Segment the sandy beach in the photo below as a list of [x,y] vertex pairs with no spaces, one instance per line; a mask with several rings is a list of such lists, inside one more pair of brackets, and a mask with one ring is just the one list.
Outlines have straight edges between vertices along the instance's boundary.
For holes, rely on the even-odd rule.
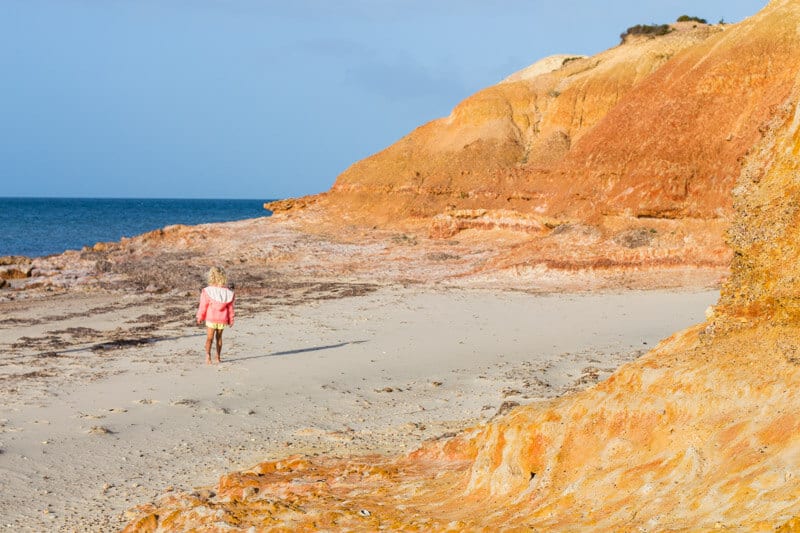
[[[384,286],[350,291],[359,296],[315,298],[300,294],[295,301],[269,302],[241,296],[236,327],[226,332],[222,365],[204,365],[203,330],[193,325],[194,295],[76,296],[2,303],[2,407],[0,411],[0,525],[11,531],[115,531],[125,524],[126,510],[171,490],[201,490],[226,472],[295,453],[339,455],[410,450],[426,439],[484,422],[515,403],[525,404],[582,389],[606,378],[614,369],[652,348],[660,339],[702,319],[705,308],[717,300],[717,291],[630,291],[622,293],[548,295],[458,288]],[[62,311],[68,297],[71,312]]]

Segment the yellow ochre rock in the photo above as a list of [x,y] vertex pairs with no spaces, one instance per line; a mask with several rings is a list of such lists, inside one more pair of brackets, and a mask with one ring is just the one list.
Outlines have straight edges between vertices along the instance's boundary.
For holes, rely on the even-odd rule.
[[[459,103],[450,115],[419,127],[398,142],[348,168],[337,179],[331,190],[321,195],[266,205],[279,216],[300,217],[313,206],[309,230],[335,232],[337,227],[417,228],[417,232],[444,240],[471,229],[470,238],[492,240],[487,230],[503,229],[509,217],[486,217],[481,224],[466,224],[448,218],[449,211],[478,209],[549,218],[548,232],[517,225],[523,246],[500,247],[504,256],[486,265],[486,271],[542,266],[569,270],[673,266],[726,267],[732,258],[723,237],[733,215],[732,190],[747,152],[760,140],[774,114],[790,95],[800,65],[794,3],[775,1],[753,18],[735,25],[675,24],[669,34],[655,38],[637,37],[593,57],[563,55],[546,58]],[[659,238],[631,253],[615,246],[619,232],[655,229]],[[580,244],[551,231],[559,226],[576,225],[589,229],[598,239]]]

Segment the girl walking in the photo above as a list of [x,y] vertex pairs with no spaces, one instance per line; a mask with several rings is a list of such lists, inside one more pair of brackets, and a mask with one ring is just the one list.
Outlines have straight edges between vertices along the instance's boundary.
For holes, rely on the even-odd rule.
[[222,338],[223,332],[227,326],[232,327],[234,322],[234,304],[235,296],[233,291],[227,287],[227,277],[223,268],[214,266],[208,271],[208,286],[202,290],[199,305],[196,316],[198,325],[204,322],[207,328],[207,337],[205,345],[206,357],[206,364],[211,364],[211,354],[212,342],[216,339],[216,362],[221,363]]

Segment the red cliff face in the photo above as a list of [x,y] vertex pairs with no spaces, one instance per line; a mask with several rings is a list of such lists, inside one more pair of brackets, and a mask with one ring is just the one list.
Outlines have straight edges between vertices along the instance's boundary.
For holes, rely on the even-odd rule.
[[[557,190],[550,208],[558,212],[578,213],[587,208],[604,213],[625,213],[640,217],[678,217],[713,218],[731,213],[731,189],[740,171],[742,158],[759,139],[777,107],[787,99],[796,79],[800,58],[797,53],[798,37],[793,12],[795,7],[788,4],[782,7],[776,5],[748,21],[715,34],[704,41],[683,50],[636,86],[570,152],[555,172],[560,179],[570,181],[563,190]],[[551,177],[544,183],[554,183]]]
[[[505,252],[487,270],[535,267],[576,269],[678,265],[726,267],[731,257],[722,237],[732,215],[731,190],[748,150],[758,142],[779,105],[788,98],[800,61],[792,4],[776,4],[744,23],[725,27],[680,22],[666,36],[629,38],[624,44],[590,58],[564,56],[548,59],[470,97],[455,108],[450,116],[428,123],[381,152],[356,163],[339,176],[330,192],[311,199],[325,214],[325,226],[408,227],[436,238],[451,238],[468,229],[470,238],[492,241],[491,228],[511,229],[520,236],[513,246],[497,245]],[[291,208],[301,216],[306,200],[272,205],[279,214]],[[650,239],[629,240],[630,232],[651,233]],[[577,240],[566,237],[577,228],[583,236]]]
[[[449,117],[426,124],[386,150],[353,165],[338,178],[329,196],[333,205],[360,213],[386,213],[387,220],[409,217],[431,217],[450,209],[494,208],[555,215],[549,204],[548,198],[569,188],[572,179],[544,186],[539,175],[558,171],[567,173],[579,169],[587,162],[585,154],[570,162],[564,161],[582,145],[583,140],[607,120],[609,113],[631,98],[641,84],[664,66],[671,57],[720,33],[720,28],[703,26],[699,28],[685,27],[659,39],[639,39],[590,58],[564,58],[555,70],[530,77],[522,75],[481,91],[458,105]],[[605,135],[618,135],[618,130]]]
[[[800,325],[800,245],[800,83],[797,68],[790,83],[788,74],[762,89],[771,96],[785,90],[783,99],[764,111],[770,123],[754,136],[736,183],[730,241],[735,254],[731,276],[707,322],[671,336],[650,353],[620,369],[606,381],[586,391],[545,403],[520,407],[494,421],[452,437],[424,443],[417,452],[396,458],[314,459],[291,458],[222,477],[214,496],[168,495],[156,505],[143,507],[126,531],[198,529],[227,531],[304,529],[436,531],[491,530],[615,530],[692,531],[722,529],[745,531],[800,531]],[[774,66],[770,54],[795,47],[800,20],[800,2],[775,0],[757,17],[710,38],[677,59],[695,66],[705,83],[743,88],[740,81],[717,78],[705,66],[739,70],[725,61],[761,66],[758,74]],[[700,150],[694,164],[705,170],[726,168],[719,160],[705,161]],[[688,193],[681,209],[701,209],[701,203]],[[714,98],[700,91],[704,84],[696,80],[694,93],[710,106]],[[739,94],[740,100],[763,101],[763,95]],[[761,50],[761,62],[738,56]],[[613,157],[597,154],[596,160],[614,166]],[[727,118],[720,124],[750,127]],[[649,107],[662,108],[658,98]],[[588,143],[594,131],[580,141]]]

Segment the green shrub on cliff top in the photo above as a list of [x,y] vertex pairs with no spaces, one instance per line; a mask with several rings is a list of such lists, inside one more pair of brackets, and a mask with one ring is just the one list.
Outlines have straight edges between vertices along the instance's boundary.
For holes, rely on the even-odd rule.
[[627,29],[624,33],[620,34],[620,37],[623,43],[629,35],[637,35],[660,36],[668,33],[672,30],[668,24],[663,24],[659,25],[655,24],[648,25],[638,24]]
[[707,20],[702,18],[685,15],[680,15],[682,16],[678,17],[677,22],[696,22],[704,24],[707,24]]

